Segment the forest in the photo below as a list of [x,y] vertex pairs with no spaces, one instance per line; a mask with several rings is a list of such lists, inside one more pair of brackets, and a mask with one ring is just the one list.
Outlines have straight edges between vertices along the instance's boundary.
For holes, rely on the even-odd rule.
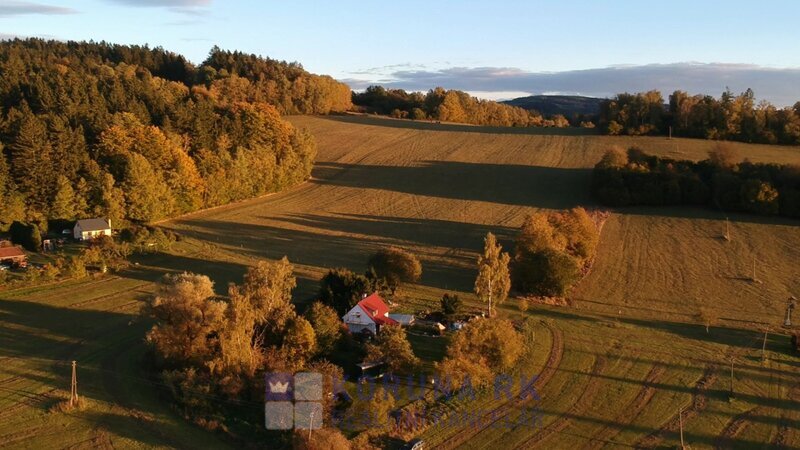
[[656,134],[720,140],[731,140],[755,143],[800,145],[800,101],[792,107],[778,108],[764,100],[756,103],[754,91],[749,89],[737,96],[728,89],[717,99],[708,95],[690,95],[683,91],[676,91],[670,96],[667,106],[660,91],[633,94],[623,93],[601,103],[599,121],[600,131],[612,135],[647,135]]
[[407,92],[401,89],[386,89],[381,86],[370,86],[362,93],[353,93],[352,103],[365,112],[415,120],[431,120],[491,126],[526,127],[528,126],[565,127],[570,125],[568,120],[562,115],[556,115],[547,119],[537,112],[488,100],[481,100],[471,96],[466,92],[438,87],[424,94],[420,92]]
[[800,218],[800,166],[771,164],[741,161],[728,144],[718,143],[709,154],[709,159],[697,162],[676,160],[649,155],[637,148],[632,148],[625,152],[618,148],[609,150],[595,167],[593,174],[593,189],[595,195],[601,203],[612,206],[649,205],[653,206],[672,205],[707,205],[729,211],[740,211],[758,214]]
[[328,77],[309,74],[300,65],[213,48],[206,61],[196,67],[183,57],[158,47],[20,39],[0,42],[0,176],[0,231],[17,221],[41,224],[48,220],[101,216],[110,218],[115,227],[128,223],[143,223],[284,189],[308,178],[316,152],[314,139],[281,118],[281,114],[325,114],[350,109],[350,88]]

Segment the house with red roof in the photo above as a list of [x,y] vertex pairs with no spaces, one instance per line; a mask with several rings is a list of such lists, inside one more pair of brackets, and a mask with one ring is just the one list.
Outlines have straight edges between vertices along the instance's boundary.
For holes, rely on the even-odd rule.
[[27,256],[20,247],[14,246],[9,246],[7,247],[0,247],[0,264],[11,266],[25,267],[27,264]]
[[399,322],[390,317],[389,312],[389,308],[381,297],[376,292],[363,299],[346,314],[342,317],[343,321],[351,333],[360,333],[366,330],[373,334],[377,334],[382,326],[387,325],[399,325]]

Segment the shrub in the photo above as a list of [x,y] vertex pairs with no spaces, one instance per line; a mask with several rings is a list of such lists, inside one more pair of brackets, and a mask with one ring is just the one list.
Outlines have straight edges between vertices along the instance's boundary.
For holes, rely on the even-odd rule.
[[371,361],[381,361],[386,362],[388,373],[404,374],[408,374],[412,373],[419,363],[407,338],[407,334],[404,328],[395,325],[382,327],[378,335],[374,341],[366,346],[367,355],[367,359]]
[[617,146],[614,146],[605,152],[602,158],[595,167],[599,169],[624,168],[628,163],[628,155],[623,149]]
[[378,276],[386,279],[393,294],[401,282],[415,282],[420,279],[422,272],[422,267],[420,262],[414,255],[407,251],[396,247],[387,247],[379,250],[368,259],[368,266],[372,268]]
[[563,296],[570,286],[580,278],[580,271],[578,262],[575,258],[563,252],[552,249],[547,249],[539,252],[523,252],[517,255],[513,265],[512,278],[515,288],[524,293],[529,293],[544,296]]
[[21,245],[26,249],[33,252],[37,252],[40,251],[42,244],[41,232],[38,226],[34,224],[18,222],[14,222],[9,229],[12,241],[17,244]]
[[374,282],[365,276],[356,274],[349,270],[348,269],[331,269],[320,281],[320,287],[319,296],[321,301],[325,304],[333,308],[340,317],[345,314],[360,301],[363,295],[371,293],[375,286]]
[[458,294],[451,294],[445,293],[442,297],[440,301],[441,309],[442,313],[448,316],[453,315],[457,313],[461,306],[461,301],[459,298]]
[[[577,258],[582,262],[590,259],[594,256],[599,239],[599,236],[596,225],[584,208],[580,207],[576,207],[568,211],[553,215],[553,220],[557,230],[566,242],[566,251]],[[559,250],[559,247],[550,247]]]
[[744,208],[748,211],[760,214],[777,214],[779,211],[778,191],[769,183],[760,181],[756,179],[749,179],[742,184],[741,191],[741,197]]
[[510,321],[501,319],[471,321],[463,330],[456,334],[447,349],[447,355],[437,367],[442,379],[449,383],[451,388],[461,387],[467,377],[473,386],[480,386],[489,383],[493,373],[505,373],[516,364],[525,349],[522,337]]

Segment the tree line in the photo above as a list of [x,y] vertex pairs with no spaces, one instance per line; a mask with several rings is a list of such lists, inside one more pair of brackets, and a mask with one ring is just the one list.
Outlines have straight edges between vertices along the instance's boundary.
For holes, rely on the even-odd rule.
[[302,66],[214,48],[205,62],[196,67],[178,55],[159,48],[27,39],[0,42],[0,163],[0,229],[6,229],[13,221],[42,222],[48,219],[72,219],[93,216],[108,216],[116,227],[125,221],[146,222],[283,189],[308,178],[316,151],[313,138],[281,118],[282,113],[326,113],[350,108],[349,88],[343,84],[303,71]]
[[593,171],[593,193],[601,203],[611,206],[650,205],[708,205],[730,211],[740,211],[761,214],[800,218],[800,166],[740,161],[730,144],[718,143],[709,153],[709,158],[698,162],[670,159],[647,154],[638,148],[630,148],[627,152],[617,148],[608,150]]
[[563,115],[557,115],[547,119],[537,112],[488,100],[480,100],[462,91],[445,89],[440,87],[430,90],[425,94],[418,92],[407,92],[401,89],[386,89],[381,86],[370,86],[362,93],[353,93],[352,103],[366,112],[387,115],[397,118],[406,118],[414,120],[431,120],[491,126],[516,127],[536,126],[541,127],[569,127],[569,122]]
[[766,101],[755,102],[755,93],[750,89],[738,95],[726,90],[718,99],[708,95],[690,95],[683,91],[676,91],[670,95],[667,104],[659,90],[633,94],[623,93],[601,103],[599,119],[599,127],[604,133],[612,135],[642,135],[671,133],[676,136],[773,144],[800,145],[800,101],[792,107],[778,108]]

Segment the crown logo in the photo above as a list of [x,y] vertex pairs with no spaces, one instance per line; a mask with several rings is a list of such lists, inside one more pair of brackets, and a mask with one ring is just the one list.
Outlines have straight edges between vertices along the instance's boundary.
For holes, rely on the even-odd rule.
[[284,394],[288,391],[289,383],[287,382],[282,382],[278,381],[274,383],[273,382],[269,382],[270,391],[273,393],[278,394]]

